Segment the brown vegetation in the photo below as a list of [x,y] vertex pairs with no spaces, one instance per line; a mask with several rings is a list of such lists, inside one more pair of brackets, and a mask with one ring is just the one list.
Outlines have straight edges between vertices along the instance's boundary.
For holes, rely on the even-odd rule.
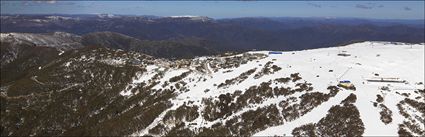
[[189,75],[192,71],[188,71],[181,74],[181,75],[170,78],[169,82],[172,83],[172,82],[176,82],[180,80],[181,80]]
[[392,122],[392,111],[385,106],[384,104],[381,104],[379,105],[381,109],[380,115],[382,116],[380,118],[383,123],[388,124]]
[[292,135],[297,136],[362,136],[364,130],[364,126],[362,121],[360,118],[359,112],[356,107],[352,104],[356,95],[351,96],[351,95],[340,104],[342,105],[333,106],[328,112],[328,114],[317,123],[312,123],[295,128],[292,132]]
[[[415,134],[420,135],[421,135],[425,134],[425,130],[421,129],[419,125],[421,124],[425,124],[423,118],[424,115],[425,117],[425,103],[423,102],[416,101],[408,98],[403,99],[405,100],[400,101],[397,105],[399,112],[402,116],[406,118],[403,122],[404,123],[399,125],[399,135],[402,136],[406,135],[407,136],[411,136]],[[407,110],[411,110],[411,108],[416,109],[423,116],[418,116],[414,114],[410,114]]]
[[381,103],[385,100],[384,99],[381,95],[377,95],[377,97],[376,102]]
[[254,78],[257,79],[263,77],[261,76],[272,74],[280,70],[281,70],[281,68],[275,65],[271,66],[273,65],[270,65],[274,63],[270,61],[266,63],[261,71],[254,75]]
[[248,76],[255,72],[256,70],[256,68],[252,68],[254,69],[251,69],[243,73],[242,73],[237,77],[230,79],[225,80],[225,82],[224,83],[220,83],[217,87],[219,88],[224,87],[238,83],[240,83],[244,81],[244,80],[248,78]]

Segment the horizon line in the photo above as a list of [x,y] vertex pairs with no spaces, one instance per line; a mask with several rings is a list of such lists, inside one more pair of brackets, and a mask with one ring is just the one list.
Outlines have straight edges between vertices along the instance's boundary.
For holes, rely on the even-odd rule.
[[377,18],[357,17],[348,17],[350,16],[345,17],[341,17],[323,16],[311,16],[307,17],[299,16],[249,16],[229,17],[214,17],[198,15],[177,15],[167,16],[151,15],[147,15],[127,14],[123,14],[103,13],[87,13],[77,14],[59,13],[0,13],[0,16],[15,15],[70,15],[68,16],[77,15],[109,15],[126,16],[130,16],[145,17],[149,16],[167,18],[165,17],[182,16],[186,16],[205,17],[218,20],[225,19],[230,19],[249,18],[314,18],[333,19],[356,19],[375,20],[406,20],[425,21],[425,18],[400,19],[396,18]]

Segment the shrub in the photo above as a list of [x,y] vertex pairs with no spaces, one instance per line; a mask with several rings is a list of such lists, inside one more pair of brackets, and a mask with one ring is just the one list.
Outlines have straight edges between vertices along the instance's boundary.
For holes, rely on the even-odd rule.
[[413,137],[413,135],[405,129],[403,128],[406,127],[402,124],[399,124],[399,128],[398,132],[399,136],[406,137]]
[[384,99],[381,95],[377,95],[377,99],[375,100],[379,103],[381,103],[385,100]]
[[302,79],[299,75],[299,73],[293,73],[295,74],[291,74],[290,77],[292,78],[292,82],[295,82],[301,79]]
[[392,122],[392,111],[385,106],[384,104],[381,104],[379,105],[381,109],[380,115],[382,116],[380,118],[383,123],[388,124]]
[[307,137],[305,136],[312,137],[316,137],[318,136],[315,131],[316,131],[315,124],[311,123],[305,125],[303,125],[299,127],[294,128],[292,132],[292,135],[296,137]]
[[348,97],[341,102],[343,104],[348,104],[355,103],[357,98],[356,95],[355,96],[352,92]]
[[170,78],[169,82],[172,83],[172,82],[176,82],[180,80],[181,80],[189,75],[192,71],[188,71],[181,74],[181,75]]
[[244,80],[248,78],[248,76],[255,72],[256,70],[256,68],[252,68],[254,69],[251,69],[243,73],[242,73],[237,77],[231,79],[225,80],[225,82],[224,83],[220,83],[217,87],[219,88],[224,87],[230,85],[232,85],[236,83],[240,83],[244,81]]
[[276,81],[282,83],[286,83],[290,81],[292,79],[289,77],[285,77],[287,78],[278,78],[273,81]]

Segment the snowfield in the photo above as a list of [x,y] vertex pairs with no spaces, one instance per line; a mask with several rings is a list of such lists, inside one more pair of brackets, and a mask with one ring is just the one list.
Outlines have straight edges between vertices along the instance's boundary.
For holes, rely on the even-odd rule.
[[[228,68],[221,68],[211,67],[214,62],[208,62],[208,58],[218,58],[223,61],[223,57],[201,57],[192,61],[205,61],[201,66],[205,68],[205,73],[197,72],[194,67],[174,69],[162,69],[163,76],[154,88],[159,89],[174,88],[172,82],[168,85],[168,79],[181,75],[186,72],[190,73],[174,83],[183,85],[185,89],[178,91],[178,95],[171,100],[173,106],[164,111],[146,128],[132,135],[164,135],[164,133],[155,134],[148,132],[156,127],[164,127],[169,130],[176,126],[175,123],[164,122],[164,115],[183,106],[196,107],[199,116],[192,120],[182,120],[190,124],[185,124],[184,128],[194,131],[205,128],[210,128],[236,119],[243,120],[239,118],[245,113],[269,106],[276,106],[280,115],[285,112],[283,107],[279,105],[289,99],[300,98],[308,91],[297,92],[286,96],[264,97],[260,103],[251,103],[229,114],[214,120],[205,119],[205,112],[212,108],[206,106],[205,100],[220,101],[219,96],[227,94],[233,95],[240,90],[243,95],[251,86],[258,86],[263,82],[271,82],[270,87],[288,87],[296,90],[298,83],[294,82],[281,83],[272,81],[279,78],[290,77],[295,73],[299,73],[302,82],[311,83],[314,92],[326,94],[331,94],[328,89],[331,86],[335,86],[342,80],[349,80],[356,87],[355,91],[341,88],[338,93],[321,103],[292,120],[284,118],[278,124],[273,126],[267,125],[263,128],[256,129],[247,135],[259,136],[292,135],[294,128],[311,123],[316,123],[327,115],[331,107],[339,104],[352,93],[358,98],[353,104],[358,111],[364,127],[363,136],[397,136],[400,128],[399,124],[408,121],[418,126],[421,131],[425,130],[423,119],[425,117],[423,111],[412,107],[405,112],[411,115],[410,119],[401,115],[396,105],[407,98],[424,103],[424,44],[412,44],[381,42],[363,42],[345,46],[310,50],[285,52],[281,54],[269,54],[269,51],[253,51],[248,54],[263,54],[267,57],[249,61],[236,67]],[[280,68],[273,72],[256,77],[255,74],[261,74],[268,62]],[[396,78],[404,83],[384,82],[370,82],[366,80],[373,78]],[[386,124],[382,121],[380,112],[384,110],[384,106],[388,108],[385,112],[390,112],[392,120]],[[140,82],[143,77],[154,77],[151,72],[135,80]],[[253,72],[243,79],[242,74],[252,69]],[[211,111],[221,115],[222,107]],[[415,132],[405,129],[414,135],[420,135],[425,132]],[[383,101],[377,102],[378,95],[383,97]],[[296,99],[289,103],[296,104],[301,102]],[[233,78],[239,77],[239,81],[232,83]],[[128,89],[123,96],[131,96]],[[231,102],[237,102],[236,96]],[[419,94],[416,90],[422,90]],[[225,85],[220,87],[221,82]],[[233,135],[244,135],[242,133]],[[242,55],[231,56],[237,57]]]
[[[329,84],[337,82],[339,80],[349,80],[357,87],[356,91],[346,91],[344,97],[328,101],[327,103],[320,106],[307,115],[293,122],[278,126],[272,127],[255,134],[254,136],[291,135],[292,129],[305,123],[317,122],[326,112],[330,107],[323,105],[332,104],[337,104],[343,100],[348,95],[347,92],[354,93],[358,100],[355,104],[359,110],[361,118],[365,126],[364,136],[397,136],[398,126],[403,120],[397,109],[396,104],[405,98],[395,93],[398,92],[413,92],[416,88],[423,89],[425,86],[416,87],[415,83],[424,82],[424,45],[395,45],[383,42],[364,42],[341,47],[300,51],[293,55],[288,53],[279,55],[278,62],[288,62],[283,64],[289,64],[293,66],[292,69],[296,69],[306,80],[312,82],[316,89],[323,89]],[[376,94],[381,94],[380,87],[387,86],[391,87],[391,92],[384,95],[385,104],[393,111],[393,122],[387,125],[381,122],[379,113],[379,109],[375,108],[372,104],[376,99]],[[385,77],[395,77],[403,79],[409,82],[409,84],[387,83],[377,83],[367,82],[365,78],[373,77],[375,73]],[[335,55],[343,51],[348,52],[352,56],[344,57]],[[329,74],[328,70],[335,70]],[[320,78],[314,76],[319,74]],[[285,58],[291,58],[286,61]]]

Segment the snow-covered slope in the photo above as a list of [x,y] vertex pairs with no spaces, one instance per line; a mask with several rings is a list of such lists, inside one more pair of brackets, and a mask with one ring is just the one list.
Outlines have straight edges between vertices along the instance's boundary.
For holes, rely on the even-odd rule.
[[[355,105],[358,109],[365,128],[363,136],[396,136],[400,125],[407,119],[401,115],[396,105],[406,98],[414,99],[419,96],[417,100],[424,103],[424,97],[414,92],[417,89],[424,89],[424,85],[419,83],[423,83],[424,79],[424,49],[423,45],[394,45],[389,43],[375,42],[365,42],[342,47],[321,49],[297,52],[295,55],[286,54],[279,57],[284,64],[289,64],[301,74],[305,80],[311,81],[316,89],[322,89],[329,84],[334,84],[339,80],[350,80],[356,87],[356,91],[343,91],[346,97],[348,92],[357,95],[357,100]],[[305,124],[318,122],[327,112],[332,105],[336,105],[345,98],[338,98],[340,99],[330,100],[325,104],[318,107],[308,114],[294,121],[278,126],[272,127],[255,134],[257,136],[290,134],[295,127]],[[381,121],[380,108],[373,106],[373,102],[377,99],[377,95],[381,95],[385,101],[381,102],[392,111],[392,122],[386,124]],[[406,83],[376,82],[367,82],[368,78],[375,77],[374,74],[379,74],[380,77],[394,77],[406,80]],[[423,120],[425,118],[423,110],[418,110],[412,109],[412,113],[419,113],[413,116],[418,116],[417,123],[423,132],[425,128]],[[335,55],[343,51],[348,52],[352,56],[344,57]],[[385,86],[390,89],[386,92],[380,88]],[[401,95],[403,93],[408,93],[408,97]],[[335,70],[331,74],[326,70]],[[284,57],[292,59],[284,61]],[[318,74],[321,77],[313,77]],[[422,111],[422,114],[417,112]]]
[[[229,121],[240,120],[247,120],[240,117],[249,112],[272,106],[276,108],[283,117],[277,116],[277,121],[264,124],[257,128],[248,128],[249,132],[237,131],[232,135],[251,135],[260,136],[283,135],[291,135],[294,128],[311,123],[317,123],[326,117],[330,109],[335,106],[352,94],[358,99],[352,103],[359,114],[359,118],[363,125],[359,125],[360,135],[371,136],[377,135],[386,136],[398,135],[403,128],[414,135],[424,135],[424,113],[423,106],[411,106],[400,103],[409,99],[424,103],[424,45],[409,45],[401,43],[377,42],[364,42],[341,47],[319,49],[291,52],[284,52],[280,54],[272,54],[268,55],[268,51],[250,52],[267,55],[267,57],[246,62],[236,67],[225,69],[221,68],[215,69],[211,67],[214,61],[203,61],[205,68],[209,72],[211,68],[213,73],[199,73],[193,68],[168,69],[163,72],[164,76],[154,88],[158,89],[171,88],[180,83],[185,88],[170,102],[174,105],[163,112],[146,128],[133,134],[135,135],[156,134],[151,132],[153,128],[166,127],[162,130],[172,129],[176,126],[175,122],[169,123],[164,116],[168,113],[184,105],[195,106],[200,116],[194,119],[183,121],[187,123],[184,127],[193,131],[206,128],[218,127],[228,125]],[[276,95],[269,97],[261,95],[253,95],[247,98],[248,105],[242,105],[237,100],[242,100],[240,95],[245,95],[252,88],[254,92],[266,92],[254,87],[268,82],[270,88],[279,88],[283,87],[293,89],[299,88],[301,83],[311,83],[312,90],[302,90],[296,93],[287,95]],[[329,95],[327,99],[313,103],[306,103],[312,107],[303,108],[296,105],[307,105],[297,99],[309,93],[315,93]],[[332,95],[328,88],[338,85],[341,80],[349,80],[356,87],[356,91],[340,88],[336,95]],[[282,103],[288,103],[300,111],[292,118],[284,117],[287,109]],[[398,78],[403,83],[391,82],[370,82],[366,80],[373,78],[383,79],[390,78]],[[298,81],[288,82],[277,82],[279,78],[293,78],[297,72],[302,79]],[[140,83],[153,74],[146,74],[137,77],[134,81]],[[186,73],[178,82],[166,82],[168,79]],[[225,102],[223,106],[219,106],[222,99],[228,93],[230,93],[230,102]],[[415,125],[419,128],[416,132],[405,126],[410,125]],[[217,101],[216,106],[206,103],[209,98],[211,102]],[[253,96],[261,97],[260,101],[253,101]],[[269,68],[279,68],[266,72],[267,63]],[[231,105],[235,102],[237,107],[225,108]],[[378,96],[382,97],[384,101],[377,101]],[[238,128],[244,129],[246,125],[241,124]],[[123,92],[125,96],[133,96],[127,92]],[[324,135],[320,131],[314,130],[319,135]],[[404,110],[408,115],[404,116],[401,114]],[[268,116],[274,114],[267,114],[267,119],[273,119]],[[334,131],[344,133],[349,131]],[[162,135],[167,132],[157,132]],[[247,78],[240,78],[243,74]],[[226,86],[219,86],[222,82]],[[324,99],[311,97],[311,99]],[[404,107],[403,111],[398,106]]]
[[[32,135],[119,135],[189,136],[269,136],[278,135],[311,136],[368,136],[425,135],[424,51],[424,44],[411,44],[384,42],[363,42],[345,46],[301,51],[281,52],[257,51],[234,55],[201,57],[193,59],[174,60],[158,59],[132,52],[100,48],[89,48],[66,52],[57,59],[7,87],[1,87],[2,96],[10,106],[2,113],[6,135],[20,135],[21,130],[30,131]],[[16,114],[25,112],[31,108],[37,108],[34,113],[46,112],[40,118],[29,116],[16,117]],[[354,87],[343,87],[339,81],[350,81]],[[39,122],[37,129],[28,128],[31,124]],[[34,98],[26,104],[19,99],[28,98]],[[54,104],[50,106],[44,103],[48,100],[54,100]],[[24,119],[17,124],[12,121],[18,118]],[[55,113],[57,109],[61,109],[62,113]],[[13,128],[16,124],[22,128]],[[12,106],[27,106],[16,108]],[[50,129],[52,125],[57,128]]]
[[80,36],[68,33],[62,32],[56,32],[52,33],[45,34],[23,33],[0,33],[0,40],[3,42],[11,43],[12,44],[17,45],[25,43],[30,44],[36,46],[53,47],[59,50],[66,50],[79,48],[83,47],[80,43],[81,39]]

